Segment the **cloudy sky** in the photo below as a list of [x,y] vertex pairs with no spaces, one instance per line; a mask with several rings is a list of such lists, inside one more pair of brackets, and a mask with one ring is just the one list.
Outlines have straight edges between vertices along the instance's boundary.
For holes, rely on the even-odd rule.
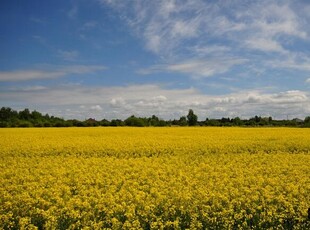
[[125,118],[133,114],[139,116],[150,116],[154,114],[165,119],[174,119],[187,114],[188,109],[193,109],[201,121],[207,118],[235,117],[248,118],[256,115],[263,116],[271,116],[276,119],[310,116],[310,2],[306,0],[125,0],[26,0],[1,0],[0,8],[0,106],[7,106],[17,110],[26,108],[66,118],[86,119],[90,117],[98,119]]

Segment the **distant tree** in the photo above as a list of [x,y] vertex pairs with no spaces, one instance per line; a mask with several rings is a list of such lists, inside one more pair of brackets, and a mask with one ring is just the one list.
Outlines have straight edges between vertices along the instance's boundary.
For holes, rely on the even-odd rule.
[[85,126],[91,127],[92,126],[98,126],[99,124],[95,119],[91,118],[88,119],[84,121]]
[[122,120],[118,119],[113,119],[112,121],[111,119],[110,126],[124,126],[124,122]]
[[35,110],[31,112],[31,118],[34,120],[41,120],[43,117],[41,113],[36,111],[37,110]]
[[100,125],[103,126],[110,126],[110,122],[106,119],[104,119],[100,121]]
[[66,127],[66,123],[64,121],[58,120],[54,123],[54,127]]
[[152,116],[152,117],[148,119],[148,124],[151,126],[158,126],[159,124],[159,118],[157,116],[153,115]]
[[198,124],[197,123],[198,118],[196,114],[193,113],[195,112],[191,109],[190,109],[187,116],[188,125],[190,126],[194,126]]
[[171,125],[176,126],[174,125],[179,125],[179,120],[175,119],[171,120],[170,121]]
[[238,117],[236,117],[232,119],[232,123],[236,126],[238,126],[242,125],[242,120]]
[[4,121],[0,120],[0,126],[1,128],[10,127],[10,124],[6,121]]
[[180,118],[178,122],[178,125],[182,126],[186,126],[188,124],[187,120],[185,116],[184,116],[180,117]]
[[141,127],[145,126],[144,120],[142,118],[138,118],[133,115],[129,117],[124,121],[124,122],[126,126],[132,126]]
[[10,108],[8,107],[2,107],[0,110],[0,121],[9,121],[13,119],[17,119],[18,113]]
[[261,121],[261,117],[256,115],[254,118],[255,122],[258,123]]
[[249,119],[244,119],[242,120],[238,117],[232,118],[210,119],[206,118],[206,120],[199,122],[197,116],[192,109],[190,109],[187,116],[183,116],[178,119],[170,120],[163,120],[154,115],[148,118],[146,117],[140,117],[130,116],[124,121],[117,119],[110,120],[111,122],[105,119],[98,121],[94,119],[89,119],[84,121],[80,121],[75,119],[71,120],[66,120],[62,118],[51,116],[47,114],[43,115],[35,110],[31,112],[28,108],[18,112],[8,107],[2,107],[0,110],[0,127],[68,127],[75,126],[79,127],[92,126],[125,126],[123,125],[132,126],[188,126],[202,125],[209,126],[267,126],[310,127],[310,116],[308,116],[303,120],[297,118],[290,120],[273,120],[272,117],[267,117],[255,116]]
[[223,117],[220,121],[221,125],[223,126],[227,126],[231,125],[230,122],[231,124],[231,120],[228,116],[228,118]]
[[24,110],[19,112],[18,117],[19,115],[19,119],[24,120],[30,120],[31,116],[31,114],[28,108],[24,109]]
[[17,127],[24,127],[24,128],[28,127],[32,127],[34,125],[32,123],[26,120],[21,120],[23,121],[18,122]]
[[73,120],[68,120],[68,122],[69,122],[73,125],[71,126],[79,127],[83,127],[84,125],[84,123],[83,122],[76,119],[71,119]]
[[52,125],[49,121],[45,121],[44,123],[44,127],[51,127]]
[[162,127],[167,126],[167,122],[164,120],[160,119],[157,124],[156,126]]
[[207,126],[221,126],[221,124],[219,120],[215,119],[206,119],[205,124]]

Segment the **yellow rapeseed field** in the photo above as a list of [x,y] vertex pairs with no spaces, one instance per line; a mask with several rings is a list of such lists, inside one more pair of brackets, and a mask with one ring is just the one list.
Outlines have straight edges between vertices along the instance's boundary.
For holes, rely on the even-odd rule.
[[0,229],[305,229],[310,228],[308,213],[310,206],[310,129],[290,128],[209,128],[203,127],[128,128],[98,127],[96,128],[54,128],[0,129]]

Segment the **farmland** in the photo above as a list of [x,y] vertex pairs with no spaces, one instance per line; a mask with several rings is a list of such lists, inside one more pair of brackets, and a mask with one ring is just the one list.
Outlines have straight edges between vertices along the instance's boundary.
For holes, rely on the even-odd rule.
[[191,127],[136,128],[128,127],[106,128],[52,128],[0,129],[0,184],[0,228],[7,229],[88,229],[206,229],[266,229],[270,228],[287,229],[305,229],[310,226],[307,212],[310,207],[310,130],[297,128],[221,128]]

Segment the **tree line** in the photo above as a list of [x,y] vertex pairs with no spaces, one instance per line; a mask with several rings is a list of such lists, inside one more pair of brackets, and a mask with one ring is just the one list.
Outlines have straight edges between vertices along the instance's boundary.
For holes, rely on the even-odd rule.
[[82,121],[75,119],[71,119],[67,120],[46,114],[44,115],[35,110],[31,111],[27,108],[19,112],[7,107],[2,107],[0,110],[0,127],[81,127],[104,126],[126,126],[143,127],[152,126],[156,127],[171,126],[242,126],[247,127],[268,126],[300,127],[310,127],[310,116],[308,116],[303,120],[297,118],[290,120],[275,120],[270,117],[266,117],[256,116],[249,119],[242,119],[238,117],[232,118],[211,119],[207,118],[203,121],[198,121],[198,117],[191,108],[189,110],[187,116],[182,116],[178,119],[170,120],[163,120],[154,115],[150,117],[137,117],[133,115],[124,120],[118,119],[107,120],[106,118],[99,121],[91,118]]

